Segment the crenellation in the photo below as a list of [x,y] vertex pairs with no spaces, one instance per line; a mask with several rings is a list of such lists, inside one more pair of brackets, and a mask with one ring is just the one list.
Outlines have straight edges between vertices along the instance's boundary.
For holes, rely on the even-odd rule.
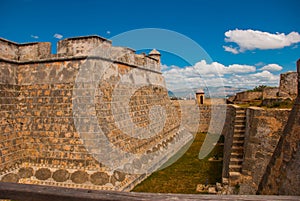
[[0,58],[2,58],[12,60],[17,60],[18,50],[18,44],[8,40],[1,38],[0,39]]
[[[57,46],[57,54],[51,54],[51,43],[47,42],[39,42],[20,44],[3,39],[0,38],[0,59],[6,63],[13,64],[28,64],[49,63],[58,62],[79,60],[83,60],[90,56],[98,53],[92,51],[102,44],[102,48],[108,48],[112,46],[112,42],[110,40],[97,36],[85,36],[83,37],[69,38],[62,40],[58,41]],[[118,47],[122,49],[128,53],[124,55],[123,54],[122,58],[118,58],[115,62],[119,62],[129,66],[152,71],[160,73],[160,59],[158,59],[158,55],[154,56],[143,54],[136,54],[135,50],[125,47]]]
[[87,56],[90,52],[90,51],[94,49],[100,45],[103,44],[107,45],[107,47],[110,47],[112,43],[110,40],[97,36],[85,36],[83,37],[69,38],[62,40],[60,40],[57,44],[57,53],[60,57],[60,55],[65,56],[83,56],[81,55]]
[[297,78],[297,72],[285,72],[287,73],[282,73],[280,76],[280,82],[278,96],[287,98],[294,99],[297,97],[297,85],[298,87]]
[[17,60],[20,61],[29,61],[43,59],[51,57],[51,43],[47,42],[36,42],[38,43],[20,44],[18,47]]

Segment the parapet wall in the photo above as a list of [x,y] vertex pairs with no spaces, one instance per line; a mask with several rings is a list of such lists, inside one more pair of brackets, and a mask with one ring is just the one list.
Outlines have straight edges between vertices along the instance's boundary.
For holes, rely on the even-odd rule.
[[102,44],[105,43],[109,46],[111,46],[111,41],[108,40],[104,38],[97,36],[88,36],[84,37],[68,38],[67,39],[59,41],[57,44],[57,53],[58,55],[75,56],[87,55],[90,51]]
[[1,59],[5,59],[13,61],[26,61],[42,59],[51,57],[51,44],[48,42],[31,43],[23,44],[19,44],[0,38],[0,57]]
[[297,72],[288,72],[280,75],[280,82],[279,89],[279,93],[278,95],[282,97],[289,97],[293,99],[295,99],[297,96],[297,89],[298,85],[297,76],[298,76]]
[[51,55],[51,43],[47,42],[39,42],[31,43],[19,44],[0,38],[0,59],[6,59],[12,61],[17,61],[21,62],[30,61],[35,61],[37,60],[71,56],[87,56],[90,51],[94,48],[98,47],[102,43],[106,43],[111,44],[111,42],[106,39],[96,36],[92,36],[88,37],[82,37],[62,40],[58,42],[57,47],[57,54]]

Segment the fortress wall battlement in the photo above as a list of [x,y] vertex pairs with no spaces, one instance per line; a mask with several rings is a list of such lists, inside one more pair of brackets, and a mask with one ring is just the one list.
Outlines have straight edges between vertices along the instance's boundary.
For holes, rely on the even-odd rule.
[[[57,46],[57,54],[51,54],[51,43],[47,42],[39,42],[19,44],[2,38],[0,38],[0,61],[18,64],[33,63],[44,63],[56,61],[64,61],[71,60],[80,59],[84,60],[90,56],[95,56],[97,53],[97,46],[98,48],[101,44],[101,48],[105,47],[107,48],[112,47],[112,43],[110,40],[97,36],[85,36],[81,37],[67,38],[66,39],[58,41]],[[155,71],[160,74],[160,61],[156,57],[152,57],[143,53],[141,54],[136,54],[135,50],[125,47],[123,47],[124,50],[126,50],[126,54],[121,55],[115,62],[123,63],[132,67],[136,67],[147,70]],[[118,47],[121,49],[122,47]]]

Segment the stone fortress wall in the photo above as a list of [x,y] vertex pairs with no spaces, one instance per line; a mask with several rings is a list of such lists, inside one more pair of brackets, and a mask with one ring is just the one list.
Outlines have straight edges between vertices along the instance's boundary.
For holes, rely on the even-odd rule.
[[[243,116],[244,120],[243,125],[239,125],[240,120],[237,115],[226,115],[236,117],[234,121],[227,121],[229,129],[223,128],[229,132],[224,133],[225,137],[223,171],[223,178],[228,181],[230,186],[240,194],[261,194],[300,195],[299,186],[299,129],[299,86],[300,59],[297,62],[297,72],[290,72],[281,74],[279,88],[269,88],[268,92],[264,91],[266,97],[274,98],[274,95],[294,99],[295,103],[292,109],[266,109],[258,107],[249,107],[244,109]],[[233,155],[238,152],[242,157],[237,158]],[[242,109],[233,105],[235,112]],[[236,130],[240,130],[239,137],[236,136]],[[242,132],[243,138],[240,137]]]
[[[0,41],[0,156],[0,180],[2,181],[51,185],[68,187],[113,190],[128,190],[147,175],[127,174],[117,170],[113,171],[101,163],[86,149],[74,123],[73,110],[73,96],[76,77],[81,66],[86,61],[88,53],[97,46],[112,47],[111,41],[97,36],[82,37],[66,39],[58,42],[57,49],[57,54],[51,54],[51,43],[41,43],[18,44],[2,39]],[[118,147],[125,147],[130,152],[156,152],[162,150],[176,142],[185,143],[189,140],[179,128],[180,123],[185,125],[189,128],[195,128],[195,119],[199,119],[198,131],[207,133],[211,119],[212,105],[203,105],[198,108],[199,113],[193,113],[196,103],[170,101],[164,87],[164,80],[160,71],[159,58],[149,55],[135,54],[133,50],[126,48],[130,53],[114,61],[109,70],[108,76],[97,86],[98,95],[94,96],[98,103],[95,107],[99,125],[106,130],[106,134],[114,145]],[[287,121],[290,110],[276,109],[264,109],[252,107],[245,109],[232,105],[228,105],[226,111],[226,119],[222,133],[225,137],[223,167],[223,179],[233,187],[239,187],[239,194],[253,194],[262,189],[259,185],[263,178],[269,178],[265,173],[280,139],[283,135],[283,129]],[[167,118],[164,129],[149,140],[131,140],[129,144],[123,144],[129,137],[116,128],[114,116],[106,109],[113,106],[112,102],[112,92],[122,76],[135,69],[144,80],[154,80],[155,85],[138,89],[129,100],[130,117],[139,128],[147,128],[151,123],[151,107],[158,105],[164,107],[167,114]],[[140,167],[154,158],[148,158],[134,162],[133,167]],[[157,117],[161,115],[158,110],[153,116]],[[129,93],[126,88],[121,94]],[[185,109],[180,111],[178,104]],[[275,93],[276,90],[270,91],[271,95]],[[184,121],[179,123],[179,116]]]
[[[40,43],[18,44],[4,39],[0,39],[0,121],[0,180],[4,182],[15,182],[62,186],[67,187],[113,190],[125,190],[131,188],[134,183],[145,177],[145,175],[124,173],[117,170],[112,170],[95,159],[95,155],[90,154],[75,127],[73,115],[73,91],[80,66],[84,64],[90,51],[100,45],[104,48],[112,47],[111,41],[97,36],[89,36],[67,39],[57,42],[57,54],[51,54],[51,43]],[[156,55],[139,55],[127,48],[119,48],[128,51],[125,55],[112,63],[105,75],[105,80],[101,80],[97,88],[98,96],[94,97],[97,101],[100,97],[102,101],[95,106],[99,124],[113,144],[120,148],[126,143],[130,147],[125,151],[149,152],[152,157],[136,160],[131,166],[139,168],[150,161],[154,161],[157,153],[185,138],[179,128],[180,111],[174,110],[166,91],[163,87],[165,83],[160,71],[160,62]],[[113,115],[106,110],[112,106],[112,91],[121,77],[134,69],[140,79],[150,80],[149,86],[136,91],[129,101],[130,116],[139,128],[147,128],[151,125],[153,130],[160,130],[155,128],[156,124],[152,124],[149,115],[160,116],[160,111],[151,110],[152,106],[159,105],[165,109],[167,116],[164,127],[157,135],[151,137],[149,141],[128,139],[127,135],[116,129]],[[120,93],[127,94],[126,89]]]
[[291,102],[295,100],[297,96],[297,85],[298,87],[297,78],[297,72],[293,72],[291,71],[284,73],[280,74],[280,78],[279,87],[267,87],[265,88],[261,91],[246,91],[240,92],[233,96],[227,99],[230,103],[244,103],[256,101],[260,102],[262,99],[262,105],[265,106],[271,105],[277,102],[277,103],[285,101],[287,101]]

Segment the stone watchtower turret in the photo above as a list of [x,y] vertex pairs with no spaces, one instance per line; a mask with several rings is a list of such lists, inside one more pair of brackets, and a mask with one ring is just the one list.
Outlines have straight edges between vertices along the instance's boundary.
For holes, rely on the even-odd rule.
[[149,54],[149,56],[157,60],[158,62],[159,64],[160,62],[161,56],[160,52],[155,49],[153,49]]
[[197,105],[203,105],[204,103],[204,99],[205,93],[202,89],[198,89],[196,92],[196,99]]

